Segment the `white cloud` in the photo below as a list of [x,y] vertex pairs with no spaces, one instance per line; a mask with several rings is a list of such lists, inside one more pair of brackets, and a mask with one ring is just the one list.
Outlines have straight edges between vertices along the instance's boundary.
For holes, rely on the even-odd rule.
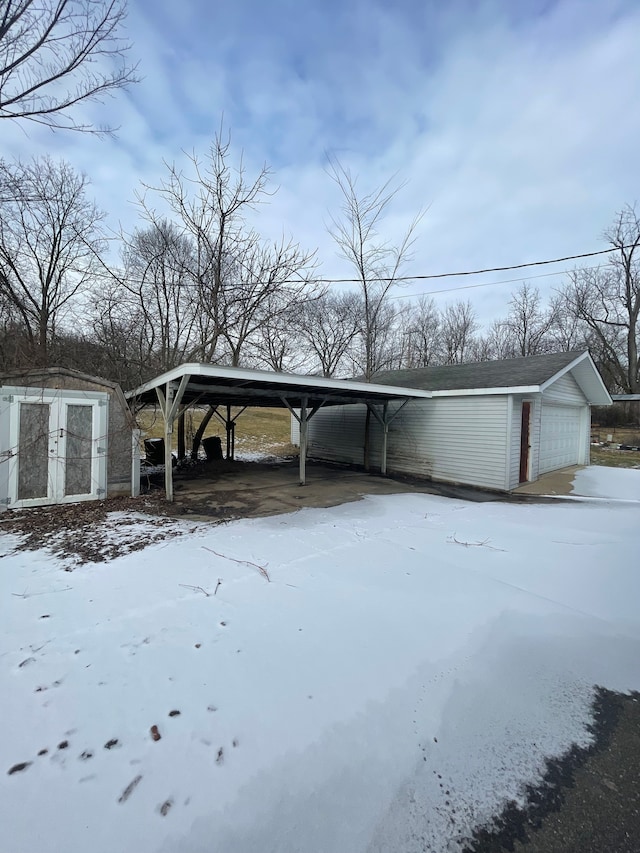
[[[260,225],[268,236],[291,234],[305,246],[319,246],[324,275],[349,275],[349,270],[338,260],[325,228],[329,208],[335,211],[340,200],[324,169],[326,151],[335,154],[360,175],[363,187],[378,185],[395,172],[409,183],[398,196],[388,223],[390,239],[399,234],[419,209],[428,207],[411,271],[423,273],[515,263],[600,248],[599,236],[619,206],[638,197],[637,156],[640,120],[635,105],[640,79],[637,46],[640,41],[640,10],[634,2],[558,0],[546,9],[529,4],[400,4],[392,9],[370,3],[274,5],[264,8],[242,2],[213,15],[208,4],[197,1],[151,5],[132,0],[129,28],[145,80],[103,106],[84,107],[89,114],[122,126],[116,141],[29,129],[29,136],[5,122],[4,155],[47,152],[67,159],[90,175],[99,204],[109,211],[112,228],[120,220],[129,228],[136,219],[131,201],[141,179],[154,184],[162,174],[162,159],[180,161],[182,149],[204,152],[223,115],[238,148],[244,148],[249,172],[270,161],[281,189],[260,215]],[[504,311],[509,286],[451,293],[452,298],[472,298],[484,320]],[[459,284],[458,279],[407,287],[416,293]],[[548,290],[554,278],[536,281]]]

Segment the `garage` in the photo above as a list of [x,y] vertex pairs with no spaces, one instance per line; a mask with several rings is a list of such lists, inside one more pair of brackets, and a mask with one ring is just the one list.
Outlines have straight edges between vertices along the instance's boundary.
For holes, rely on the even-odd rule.
[[[589,351],[570,351],[483,362],[433,366],[380,372],[374,378],[376,382],[431,391],[431,399],[411,401],[391,422],[385,459],[391,472],[509,492],[545,473],[575,465],[589,464],[590,405],[610,405],[612,401]],[[309,452],[314,458],[375,468],[380,464],[382,431],[362,406],[345,410],[338,406],[318,413],[309,429]]]
[[539,469],[540,474],[572,465],[581,464],[581,433],[583,408],[550,404],[542,404]]

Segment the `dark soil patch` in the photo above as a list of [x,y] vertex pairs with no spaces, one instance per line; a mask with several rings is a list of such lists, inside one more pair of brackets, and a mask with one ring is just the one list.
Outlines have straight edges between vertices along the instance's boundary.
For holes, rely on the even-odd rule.
[[[176,535],[176,506],[157,495],[147,495],[136,498],[122,497],[105,500],[39,507],[3,513],[0,519],[0,531],[20,535],[20,549],[34,550],[45,548],[56,557],[75,558],[76,562],[103,562],[133,551],[141,550],[154,542]],[[114,518],[110,515],[116,512],[138,513],[143,517]]]
[[508,803],[500,816],[489,825],[474,830],[472,842],[464,848],[464,853],[611,853],[640,853],[640,693],[620,694],[598,687],[593,705],[592,744],[584,748],[574,746],[562,757],[547,761],[547,767],[541,784],[526,787],[526,804],[522,809],[514,802]]

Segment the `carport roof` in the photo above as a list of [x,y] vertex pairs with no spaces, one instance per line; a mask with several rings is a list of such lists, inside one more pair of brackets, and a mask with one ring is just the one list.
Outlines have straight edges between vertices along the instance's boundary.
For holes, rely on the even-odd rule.
[[187,363],[158,376],[125,394],[127,399],[143,404],[156,404],[158,388],[162,393],[167,385],[176,389],[182,385],[181,405],[185,406],[193,403],[242,406],[280,406],[285,399],[291,407],[298,408],[303,404],[310,407],[362,402],[386,402],[392,400],[415,398],[430,398],[432,394],[430,390],[355,381],[230,367],[199,363]]

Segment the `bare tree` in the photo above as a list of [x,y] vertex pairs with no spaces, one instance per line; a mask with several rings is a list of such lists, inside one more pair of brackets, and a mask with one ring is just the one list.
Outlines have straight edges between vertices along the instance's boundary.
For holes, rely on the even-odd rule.
[[332,378],[345,364],[345,357],[351,347],[360,329],[361,307],[361,297],[357,294],[347,293],[327,293],[317,299],[306,302],[303,306],[297,321],[300,328],[303,345],[311,351],[323,376]]
[[470,302],[459,301],[447,305],[442,316],[442,339],[444,350],[444,360],[446,364],[458,364],[467,361],[472,345],[474,334],[478,327],[475,312]]
[[296,243],[282,239],[279,243],[268,244],[261,241],[256,232],[250,232],[238,249],[231,266],[233,275],[229,275],[221,292],[221,336],[225,342],[229,360],[232,366],[239,366],[246,346],[262,330],[269,324],[273,327],[279,316],[290,316],[295,306],[301,307],[307,298],[311,297],[315,288],[312,278],[315,252],[306,252]]
[[562,292],[555,294],[551,300],[550,310],[553,320],[549,330],[549,335],[554,350],[569,351],[587,347],[586,338],[588,332],[583,321],[576,315],[569,300],[568,300]]
[[307,372],[311,367],[311,362],[305,348],[299,325],[300,314],[304,307],[296,304],[286,311],[272,310],[268,311],[264,322],[251,342],[250,357],[255,364],[279,372]]
[[441,357],[442,347],[440,336],[440,314],[432,297],[420,296],[416,303],[411,304],[403,325],[404,355],[403,362],[405,367],[414,368],[427,366],[438,363]]
[[397,244],[392,244],[380,235],[381,222],[402,185],[394,187],[391,179],[381,187],[363,195],[359,193],[356,177],[336,159],[329,161],[328,173],[339,188],[342,195],[341,216],[332,216],[329,232],[336,244],[340,255],[349,262],[354,271],[363,300],[364,311],[362,332],[364,353],[363,373],[367,379],[384,366],[380,348],[384,332],[381,326],[381,315],[390,290],[397,281],[403,267],[410,259],[416,228],[423,213],[417,215]]
[[145,228],[136,230],[125,245],[124,254],[125,269],[121,280],[117,281],[116,292],[121,297],[115,304],[112,296],[108,296],[111,312],[115,307],[118,317],[124,316],[127,310],[135,319],[146,360],[152,362],[162,372],[182,363],[198,342],[198,307],[195,289],[188,272],[193,262],[193,243],[170,222],[162,220]]
[[620,390],[626,393],[638,393],[640,389],[640,365],[638,355],[640,331],[640,219],[635,207],[627,206],[617,216],[615,222],[604,234],[610,245],[616,249],[606,266],[593,269],[578,269],[570,273],[568,282],[561,291],[562,298],[572,315],[583,322],[587,330],[585,337],[600,360],[600,364],[609,377],[611,390]]
[[76,173],[67,163],[56,163],[47,157],[13,165],[0,161],[0,185],[4,199],[0,221],[0,298],[16,323],[23,329],[29,347],[25,356],[40,365],[47,365],[49,345],[69,312],[93,282],[104,243],[101,228],[102,213],[87,197],[87,178]]
[[127,5],[121,0],[5,0],[0,5],[0,118],[29,120],[52,128],[101,133],[113,131],[108,128],[96,129],[92,125],[76,121],[72,116],[73,108],[84,101],[101,101],[106,96],[136,81],[136,69],[125,61],[131,45],[121,36]]
[[504,324],[510,335],[515,353],[521,356],[527,356],[550,351],[551,345],[549,333],[555,320],[552,308],[545,310],[542,305],[538,288],[533,288],[525,281],[512,295],[509,301],[510,308],[509,313]]
[[492,322],[485,335],[476,338],[472,347],[473,351],[472,355],[473,361],[498,360],[512,358],[518,354],[514,343],[514,338],[507,322],[503,319],[497,319]]
[[[153,206],[151,198],[154,194],[168,207],[178,234],[191,243],[192,251],[186,272],[197,302],[198,341],[188,357],[203,361],[219,361],[223,359],[239,365],[243,347],[264,321],[265,311],[277,304],[277,311],[286,311],[288,306],[308,285],[314,254],[304,251],[291,240],[269,245],[262,241],[257,232],[247,226],[246,217],[272,194],[268,189],[269,169],[264,165],[254,178],[247,178],[242,156],[236,166],[232,166],[230,136],[221,129],[216,135],[207,156],[202,160],[195,153],[189,156],[190,174],[168,165],[168,177],[157,187],[145,187],[145,192],[139,196],[143,217],[157,229],[166,216]],[[283,298],[272,299],[276,292]]]

